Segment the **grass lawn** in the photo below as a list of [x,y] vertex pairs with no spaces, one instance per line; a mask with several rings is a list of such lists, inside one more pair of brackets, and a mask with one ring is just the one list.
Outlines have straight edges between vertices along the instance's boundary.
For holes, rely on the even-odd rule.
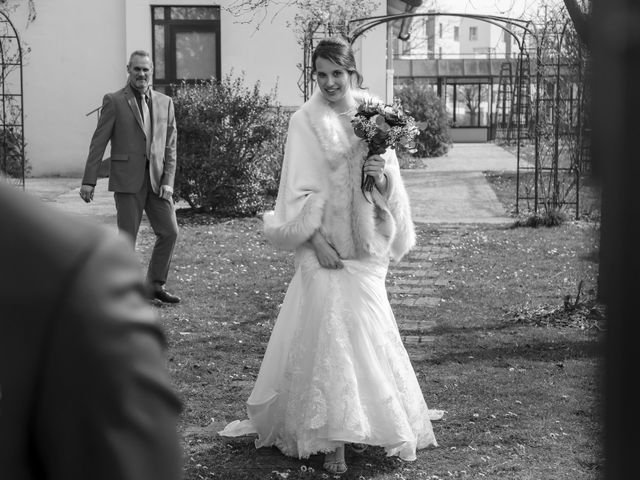
[[[417,462],[406,462],[386,457],[380,448],[370,448],[362,455],[347,453],[348,470],[343,479],[466,479],[575,480],[603,478],[600,370],[600,348],[604,327],[602,308],[594,302],[597,270],[597,223],[570,222],[558,227],[537,229],[476,225],[452,226],[418,225],[419,246],[440,248],[443,254],[434,256],[424,267],[440,280],[435,287],[436,305],[394,309],[399,323],[408,315],[436,322],[434,328],[424,332],[432,341],[407,346],[428,406],[446,411],[444,418],[433,425],[439,447],[419,452]],[[158,306],[169,343],[168,359],[171,376],[185,404],[180,426],[185,445],[185,480],[217,478],[227,480],[332,478],[323,473],[321,455],[305,460],[288,458],[271,448],[256,450],[250,438],[227,441],[214,434],[228,421],[245,418],[245,405],[294,266],[292,254],[275,250],[263,237],[259,218],[223,221],[201,216],[180,216],[181,233],[168,286],[184,299],[178,306]],[[150,253],[152,234],[142,231],[138,249],[144,260]],[[510,187],[506,183],[496,190],[507,206],[513,199],[504,194]],[[388,281],[392,283],[405,273],[398,266],[390,270]]]

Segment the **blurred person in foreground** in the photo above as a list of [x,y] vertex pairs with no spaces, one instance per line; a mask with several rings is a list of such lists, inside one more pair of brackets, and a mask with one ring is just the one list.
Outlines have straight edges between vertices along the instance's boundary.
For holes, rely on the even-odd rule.
[[143,297],[144,281],[130,243],[104,227],[87,224],[54,211],[36,199],[7,185],[0,179],[0,217],[6,227],[0,231],[0,450],[0,480],[176,480],[181,478],[182,461],[176,426],[181,404],[171,388],[164,357],[165,341],[154,310]]
[[128,234],[135,244],[144,210],[156,237],[147,273],[147,293],[149,297],[167,303],[178,303],[180,298],[164,289],[178,235],[178,227],[172,197],[177,162],[176,157],[177,133],[173,103],[171,98],[150,88],[153,66],[149,52],[138,50],[132,53],[127,66],[128,78],[127,85],[118,91],[104,96],[99,119],[91,141],[80,192],[81,197],[86,203],[92,200],[105,149],[110,142],[111,147],[108,191],[113,191],[117,213],[117,223],[119,230]]

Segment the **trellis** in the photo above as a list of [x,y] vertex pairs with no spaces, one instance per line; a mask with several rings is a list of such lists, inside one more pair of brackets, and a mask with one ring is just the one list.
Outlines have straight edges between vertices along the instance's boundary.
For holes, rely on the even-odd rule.
[[21,44],[15,27],[5,13],[0,11],[0,99],[1,103],[0,114],[0,175],[9,182],[24,187],[26,173],[24,131],[23,89],[23,57]]
[[550,21],[541,26],[536,34],[535,90],[533,94],[534,116],[532,120],[533,138],[528,144],[528,161],[519,161],[516,209],[518,213],[550,214],[561,211],[571,211],[576,219],[581,216],[580,191],[581,180],[590,167],[590,149],[587,107],[589,95],[585,72],[587,61],[580,46],[567,21]]

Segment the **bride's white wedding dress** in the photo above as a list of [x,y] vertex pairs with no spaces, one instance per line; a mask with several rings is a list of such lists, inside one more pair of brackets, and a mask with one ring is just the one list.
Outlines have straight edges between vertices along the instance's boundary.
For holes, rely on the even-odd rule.
[[[399,260],[416,242],[408,201],[395,155],[391,150],[386,155],[387,190],[383,196],[375,188],[369,202],[360,191],[360,175],[366,148],[354,134],[349,122],[332,111],[320,95],[315,94],[291,119],[280,186],[275,211],[265,215],[265,234],[275,245],[295,250],[295,272],[278,315],[254,388],[247,402],[248,420],[230,422],[220,434],[231,437],[257,433],[256,447],[276,445],[286,455],[304,458],[316,453],[333,451],[342,443],[361,443],[384,447],[388,455],[396,455],[405,460],[416,459],[416,449],[437,445],[430,420],[442,414],[428,409],[407,353],[402,343],[385,287],[389,259]],[[344,269],[323,269],[307,240],[318,228],[340,254]]]
[[234,436],[258,433],[257,447],[276,445],[285,455],[305,458],[314,453],[334,450],[339,442],[362,443],[384,447],[388,455],[397,455],[406,460],[414,460],[416,449],[436,445],[428,409],[406,351],[403,345],[388,301],[384,283],[388,265],[374,261],[344,261],[344,269],[334,270],[321,268],[312,250],[308,249],[299,254],[299,265],[290,285],[268,345],[256,383],[247,403],[249,420],[232,422],[220,434],[224,436]]

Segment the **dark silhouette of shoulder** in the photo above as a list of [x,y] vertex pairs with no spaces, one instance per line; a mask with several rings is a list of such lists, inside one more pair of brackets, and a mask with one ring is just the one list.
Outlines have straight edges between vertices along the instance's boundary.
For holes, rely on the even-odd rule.
[[143,276],[130,243],[114,231],[70,217],[0,181],[0,215],[3,225],[0,235],[0,405],[0,478],[27,480],[43,478],[58,480],[102,479],[137,480],[174,480],[180,478],[181,455],[176,429],[181,403],[173,391],[165,368],[164,337],[155,313],[142,296]]

